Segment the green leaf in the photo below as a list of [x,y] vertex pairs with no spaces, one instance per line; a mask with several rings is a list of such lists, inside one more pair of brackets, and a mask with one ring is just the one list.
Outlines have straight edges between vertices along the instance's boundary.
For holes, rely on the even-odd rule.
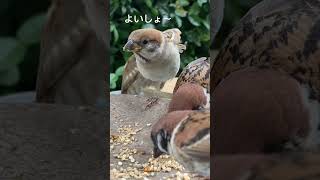
[[205,42],[210,40],[210,36],[209,31],[205,32],[200,32],[200,40]]
[[200,12],[200,8],[198,4],[197,3],[193,3],[193,4],[189,10],[189,12],[188,10],[189,15],[198,15]]
[[126,62],[132,55],[132,54],[133,53],[124,51],[122,52],[123,58]]
[[191,15],[189,15],[188,18],[189,22],[195,26],[200,26],[201,18],[197,16]]
[[208,20],[206,19],[207,20],[202,20],[202,24],[206,27],[207,30],[210,30],[210,25]]
[[155,28],[155,26],[154,25],[150,23],[145,23],[147,24],[143,24],[142,27],[143,28]]
[[124,6],[122,6],[121,9],[122,14],[125,14],[127,12],[127,8]]
[[21,26],[17,32],[17,38],[27,45],[31,45],[40,42],[40,36],[43,26],[45,22],[46,18],[45,14],[39,14],[41,15],[37,15],[30,18]]
[[117,42],[119,38],[119,34],[115,25],[113,23],[110,27],[110,31],[113,33],[114,41],[112,42],[116,43]]
[[115,73],[117,76],[122,76],[124,69],[124,65],[119,67],[118,67]]
[[178,0],[177,2],[179,6],[183,6],[181,7],[188,6],[189,5],[189,1],[187,0]]
[[179,16],[175,16],[175,19],[177,24],[179,28],[182,26],[182,21],[180,17]]
[[11,68],[6,71],[4,71],[0,72],[0,85],[5,86],[12,86],[18,83],[19,79],[19,71],[17,66],[15,66]]
[[205,3],[207,3],[207,0],[197,0],[197,2],[200,7]]
[[23,61],[26,51],[26,49],[20,42],[13,38],[0,38],[0,71],[4,71],[17,65],[21,62]]
[[187,11],[186,11],[182,8],[178,8],[175,10],[175,14],[181,17],[186,17],[187,13]]
[[118,79],[118,76],[116,74],[112,73],[110,73],[110,89],[115,89],[116,87],[116,83]]
[[145,4],[150,8],[152,8],[152,1],[150,0],[145,0]]

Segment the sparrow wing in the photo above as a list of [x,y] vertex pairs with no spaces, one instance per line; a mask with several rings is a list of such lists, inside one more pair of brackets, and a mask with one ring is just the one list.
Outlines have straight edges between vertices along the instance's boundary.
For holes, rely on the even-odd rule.
[[125,65],[124,71],[122,77],[121,93],[124,94],[128,93],[128,90],[130,86],[134,83],[137,78],[137,76],[141,73],[138,70],[136,63],[136,60],[133,54],[128,60],[126,64]]
[[207,89],[207,92],[209,92],[210,76],[210,58],[202,57],[198,59],[193,61],[186,66],[180,74],[178,78],[177,82],[174,89],[174,92],[182,85],[186,83],[194,83],[198,84],[203,87]]
[[210,133],[199,140],[195,143],[188,146],[183,147],[181,150],[185,152],[187,155],[196,159],[210,160]]
[[319,33],[320,19],[318,15],[320,12],[320,2],[305,0],[306,1],[296,0],[289,1],[283,0],[267,0],[262,1],[253,8],[241,19],[239,24],[234,28],[227,38],[214,63],[211,70],[212,72],[211,85],[213,89],[230,73],[251,66],[268,68],[282,71],[291,76],[300,82],[311,86],[311,94],[320,101],[320,73],[319,69],[320,63],[320,48],[313,48],[320,43]]
[[69,1],[53,1],[50,9],[48,13],[47,20],[41,35],[41,40],[40,55],[37,78],[36,89],[36,101],[38,102],[71,104],[76,105],[86,104],[95,105],[98,98],[102,98],[104,94],[105,81],[102,75],[106,74],[107,64],[105,60],[106,55],[106,51],[101,42],[96,38],[96,34],[90,27],[83,4],[75,0]]
[[188,118],[182,121],[174,131],[175,135],[174,136],[174,140],[176,147],[180,147],[178,148],[187,155],[193,158],[198,159],[210,159],[210,111],[197,111],[189,114]]

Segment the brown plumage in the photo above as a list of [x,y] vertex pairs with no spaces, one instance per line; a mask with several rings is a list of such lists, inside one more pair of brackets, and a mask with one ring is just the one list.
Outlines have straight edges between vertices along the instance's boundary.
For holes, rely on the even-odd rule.
[[315,180],[319,179],[320,167],[319,169],[320,159],[320,155],[315,153],[299,152],[300,153],[277,154],[267,155],[259,154],[250,154],[230,155],[226,156],[222,155],[216,156],[215,155],[213,164],[214,168],[213,179],[216,180],[284,180]]
[[190,171],[198,173],[201,175],[208,177],[210,176],[210,111],[195,111],[190,113],[187,118],[181,121],[173,131],[172,136],[170,143],[169,153],[173,156]]
[[203,87],[206,88],[208,93],[211,91],[209,91],[210,87],[210,58],[203,57],[193,61],[186,66],[180,74],[174,89],[174,92],[176,92],[179,87],[185,83],[193,83],[198,84]]
[[134,41],[139,41],[143,39],[148,39],[154,41],[156,41],[161,44],[165,39],[163,37],[162,32],[156,29],[147,28],[145,29],[139,29],[131,32],[128,38]]
[[198,173],[204,176],[210,176],[210,111],[174,111],[167,114],[158,121],[153,127],[151,133],[151,137],[154,144],[154,157],[157,157],[163,153],[167,153],[171,155],[175,158],[182,164],[190,171]]
[[106,47],[109,47],[108,33],[106,33],[106,32],[108,28],[107,27],[109,20],[108,12],[109,12],[107,8],[109,3],[107,1],[103,0],[82,0],[83,3],[85,7],[87,17],[88,17],[90,25],[94,30],[97,35],[104,43]]
[[299,139],[304,139],[307,135],[310,127],[309,122],[309,114],[307,109],[304,104],[299,85],[293,78],[275,70],[253,68],[241,70],[230,74],[215,90],[212,95],[214,99],[212,106],[214,107],[212,111],[214,118],[214,136],[213,144],[215,153],[245,153],[274,152],[283,150],[287,146],[299,146]]
[[175,77],[180,67],[180,54],[186,49],[185,45],[181,44],[181,36],[180,38],[181,33],[179,29],[169,29],[162,32],[158,30],[154,29],[146,28],[148,29],[139,29],[134,31],[130,33],[128,40],[123,49],[129,51],[133,52],[134,55],[127,62],[123,76],[122,91],[124,93],[136,94],[140,94],[142,89],[146,87],[151,86],[155,87],[155,89],[160,89],[165,81]]
[[282,0],[270,1],[264,0],[253,8],[241,19],[239,24],[234,28],[226,40],[211,69],[211,92],[213,92],[213,114],[215,118],[214,143],[214,151],[218,153],[273,152],[283,150],[288,147],[300,148],[309,150],[317,148],[320,143],[319,139],[320,133],[318,129],[320,122],[320,107],[319,103],[320,97],[320,51],[319,47],[320,39],[320,2],[312,0],[294,0],[290,1]]
[[212,67],[211,88],[215,89],[219,82],[229,74],[237,70],[252,66],[257,67],[265,67],[284,72],[294,78],[301,83],[311,86],[310,95],[319,100],[320,100],[320,57],[320,51],[319,47],[320,37],[320,5],[319,1],[311,0],[291,0],[293,1],[280,0],[272,1],[264,0],[253,8],[242,18],[240,22],[232,31],[226,40]]
[[168,108],[168,112],[170,112],[180,110],[197,110],[206,108],[208,109],[209,108],[210,98],[209,94],[206,93],[206,89],[205,89],[201,86],[197,84],[190,83],[186,83],[182,85],[179,88],[173,95]]
[[[107,74],[106,49],[102,41],[99,41],[95,31],[100,28],[96,26],[91,26],[87,17],[90,10],[86,11],[84,4],[80,1],[73,0],[69,1],[54,0],[48,13],[48,17],[41,38],[40,61],[39,63],[36,92],[36,101],[46,103],[55,103],[77,105],[95,105],[101,100],[105,100],[105,74]],[[105,21],[92,23],[93,24],[98,23],[104,24]],[[107,36],[99,37],[105,40]],[[106,28],[99,31],[106,32]],[[96,21],[103,19],[100,16]],[[98,7],[97,9],[104,9],[104,7]],[[97,12],[98,14],[104,12]]]
[[155,158],[160,156],[160,155],[164,153],[168,153],[168,146],[170,143],[170,139],[172,135],[172,133],[174,129],[180,121],[187,117],[187,115],[191,113],[193,111],[187,110],[185,111],[176,111],[168,113],[159,119],[152,127],[151,134],[151,138],[154,144],[154,154],[153,154]]
[[121,92],[123,94],[143,94],[146,88],[150,88],[161,91],[160,90],[164,84],[163,82],[149,80],[149,79],[144,78],[138,70],[136,63],[136,60],[134,55],[132,55],[128,60],[126,64],[125,65],[124,71],[122,75],[122,79]]

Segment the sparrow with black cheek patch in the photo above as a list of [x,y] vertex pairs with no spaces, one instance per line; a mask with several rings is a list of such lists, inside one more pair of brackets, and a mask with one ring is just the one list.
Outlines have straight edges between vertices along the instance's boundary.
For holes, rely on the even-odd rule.
[[186,83],[182,84],[179,88],[173,95],[170,103],[168,108],[168,112],[170,112],[180,110],[192,110],[209,109],[210,105],[210,94],[207,93],[205,88],[197,84],[190,83]]
[[170,113],[169,113],[158,121],[152,128],[151,137],[154,144],[154,157],[157,157],[164,153],[170,154],[176,159],[185,167],[189,170],[197,173],[203,176],[210,176],[210,111],[175,111]]
[[169,154],[168,148],[168,144],[170,144],[170,139],[173,131],[177,124],[193,111],[187,110],[185,111],[177,111],[171,112],[165,115],[156,122],[152,127],[151,134],[151,138],[153,142],[154,146],[153,154],[154,158],[156,158],[165,153]]
[[180,44],[181,36],[180,38],[181,32],[179,29],[169,29],[163,32],[155,29],[148,28],[146,29],[139,29],[134,31],[129,35],[128,40],[123,49],[129,51],[133,52],[136,60],[137,69],[141,73],[144,78],[154,81],[158,81],[163,82],[172,78],[175,77],[180,67],[180,54],[187,48],[182,44]]
[[209,94],[210,90],[210,58],[203,57],[193,61],[186,66],[180,74],[178,78],[177,82],[175,86],[174,91],[175,93],[179,88],[180,86],[186,83],[193,83],[198,84],[206,89]]

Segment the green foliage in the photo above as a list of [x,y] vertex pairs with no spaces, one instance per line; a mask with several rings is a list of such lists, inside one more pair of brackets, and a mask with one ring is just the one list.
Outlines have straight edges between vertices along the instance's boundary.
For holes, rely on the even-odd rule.
[[0,85],[5,86],[10,86],[14,85],[18,82],[19,78],[19,72],[17,68],[18,64],[22,62],[24,55],[26,51],[25,47],[17,40],[13,38],[0,38]]
[[46,17],[42,14],[34,16],[29,19],[21,26],[17,32],[17,37],[0,37],[0,86],[14,86],[19,82],[20,76],[19,67],[18,69],[19,64],[23,62],[24,59],[27,52],[28,47],[34,44],[39,43],[40,39],[40,32]]
[[[209,25],[209,0],[199,0],[195,1],[189,0],[164,0],[160,1],[154,0],[139,1],[127,0],[120,1],[116,0],[111,0],[111,10],[110,15],[111,19],[110,24],[111,39],[110,80],[110,90],[120,89],[121,83],[121,76],[125,62],[132,54],[121,50],[126,42],[129,35],[133,30],[143,28],[152,27],[162,31],[171,28],[179,28],[182,32],[182,42],[187,42],[187,50],[181,54],[181,68],[182,68],[192,61],[199,57],[205,56],[209,56],[209,42],[210,38]],[[149,24],[145,22],[131,23],[125,23],[125,19],[127,18],[128,14],[133,16],[135,15],[138,17],[147,15],[148,19],[152,18],[154,22]],[[157,24],[154,21],[157,16],[160,18],[161,22]],[[169,20],[165,20],[162,18],[172,18]]]
[[[131,31],[139,28],[152,27],[162,30],[175,27],[179,28],[183,32],[182,37],[183,42],[188,42],[187,47],[187,51],[182,54],[182,67],[197,57],[208,56],[209,35],[208,30],[210,27],[209,18],[209,0],[127,0],[111,0],[110,16],[111,34],[111,54],[110,71],[114,74],[110,81],[111,89],[119,89],[121,84],[121,76],[125,62],[131,55],[131,53],[121,51],[126,39]],[[0,1],[0,18],[1,22],[0,35],[0,95],[17,91],[34,90],[36,78],[39,55],[39,46],[40,30],[43,24],[45,17],[41,12],[45,12],[48,8],[50,1],[35,0],[31,1],[5,0]],[[261,0],[248,0],[246,1],[226,1],[225,16],[224,22],[214,47],[218,49],[231,29],[246,12],[251,7]],[[124,21],[127,15],[142,15],[146,14],[154,19],[157,15],[161,18],[168,17],[172,18],[170,21],[153,24],[138,23],[136,24],[125,24]]]
[[39,43],[40,39],[40,34],[46,17],[45,14],[39,14],[41,15],[36,15],[32,17],[25,22],[24,22],[22,26],[18,29],[17,36],[20,41],[26,45],[30,45],[34,44]]

